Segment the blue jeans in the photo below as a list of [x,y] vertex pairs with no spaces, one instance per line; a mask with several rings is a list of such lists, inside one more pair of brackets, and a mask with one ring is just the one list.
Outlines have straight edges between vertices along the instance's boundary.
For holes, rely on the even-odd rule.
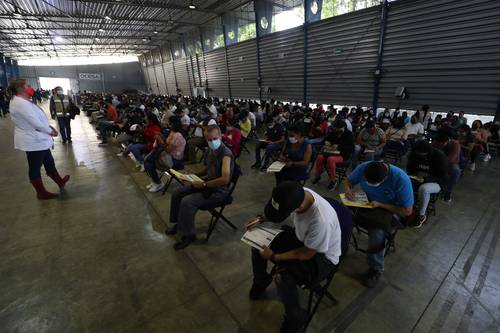
[[458,182],[459,179],[461,175],[461,170],[459,164],[450,164],[449,167],[449,172],[450,176],[447,192],[451,194],[452,191],[454,187]]
[[260,165],[262,161],[261,156],[261,149],[265,149],[266,150],[264,159],[264,163],[263,166],[267,166],[268,163],[271,156],[274,151],[280,151],[282,147],[280,144],[269,144],[265,142],[259,141],[256,145],[255,151],[256,163]]
[[384,272],[384,256],[385,246],[380,246],[383,244],[385,245],[386,237],[386,233],[383,229],[375,228],[369,228],[368,231],[368,249],[375,249],[381,247],[383,248],[379,251],[374,253],[367,253],[367,262],[369,267],[373,270],[380,272]]
[[71,124],[70,126],[71,118],[69,117],[57,117],[57,119],[59,127],[59,131],[61,135],[63,142],[70,141],[71,141]]
[[440,184],[436,183],[425,183],[421,185],[420,185],[418,189],[419,210],[417,214],[421,216],[426,214],[427,207],[429,203],[431,194],[439,193],[441,190]]
[[29,179],[33,180],[41,178],[41,166],[43,165],[47,174],[50,175],[56,173],[57,171],[53,157],[50,150],[48,148],[47,150],[37,151],[28,151],[26,152],[29,168]]
[[134,144],[130,144],[127,148],[127,149],[124,153],[124,154],[128,154],[128,152],[131,152],[136,160],[138,162],[142,164],[144,161],[143,152],[144,154],[146,145],[141,143],[138,143]]
[[107,143],[107,139],[108,131],[112,130],[116,126],[113,121],[102,120],[100,121],[99,122],[99,128],[102,141],[102,143]]

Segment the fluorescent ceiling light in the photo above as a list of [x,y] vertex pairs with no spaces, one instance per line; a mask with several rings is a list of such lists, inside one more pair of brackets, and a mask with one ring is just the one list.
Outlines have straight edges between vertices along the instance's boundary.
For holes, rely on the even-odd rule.
[[62,42],[64,40],[63,37],[59,36],[55,36],[54,39],[56,42]]
[[152,32],[155,34],[158,34],[158,31],[156,29]]
[[105,30],[101,28],[97,31],[102,32],[106,31]]
[[111,17],[107,16],[105,16],[104,19],[109,20],[111,20]]
[[188,7],[191,9],[196,9],[196,7],[193,1],[191,1]]

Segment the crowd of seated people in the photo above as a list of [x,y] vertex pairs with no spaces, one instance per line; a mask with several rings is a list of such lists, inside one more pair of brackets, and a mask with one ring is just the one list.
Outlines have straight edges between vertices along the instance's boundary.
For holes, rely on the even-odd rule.
[[[286,233],[272,246],[262,251],[252,250],[254,281],[250,295],[252,299],[260,298],[272,279],[266,271],[266,262],[270,260],[285,267],[292,267],[288,261],[295,260],[294,268],[301,268],[297,261],[321,260],[333,271],[338,263],[338,221],[329,226],[326,233],[336,239],[329,241],[316,234],[309,234],[300,212],[332,212],[314,191],[293,184],[304,184],[312,173],[312,184],[319,184],[323,172],[327,171],[328,189],[333,190],[339,183],[337,168],[345,168],[347,175],[343,188],[347,197],[352,197],[357,185],[366,193],[372,209],[358,209],[355,218],[355,224],[367,229],[368,237],[367,259],[369,268],[363,279],[367,287],[375,287],[383,274],[385,247],[393,230],[407,226],[422,227],[428,220],[429,205],[440,195],[445,202],[451,203],[452,193],[467,169],[474,171],[480,158],[487,162],[492,158],[491,145],[499,140],[498,123],[484,124],[477,120],[469,125],[463,113],[432,116],[429,105],[425,105],[414,114],[387,109],[377,115],[361,106],[337,109],[332,104],[324,110],[322,104],[312,108],[307,104],[209,98],[190,98],[179,96],[150,96],[106,96],[93,102],[102,106],[91,114],[98,126],[102,143],[106,143],[111,132],[124,137],[127,144],[120,155],[132,153],[140,168],[142,162],[151,182],[147,189],[152,192],[160,191],[164,186],[157,171],[171,168],[182,170],[185,163],[203,163],[204,167],[198,176],[204,176],[203,181],[185,184],[172,192],[168,234],[179,236],[174,249],[183,249],[196,240],[195,216],[198,210],[220,203],[228,192],[229,183],[245,140],[252,140],[250,132],[256,132],[254,169],[265,171],[272,161],[280,160],[285,166],[275,174],[277,188],[283,193],[273,192],[272,206],[295,200],[288,212],[300,232]],[[287,325],[297,326],[304,316],[297,304],[293,289],[297,283],[296,277],[286,275],[286,271],[281,271],[280,292],[286,307]],[[402,158],[391,165],[388,152],[398,150]],[[329,253],[330,257],[315,257],[319,253]],[[143,137],[143,141],[134,141],[138,135]],[[204,154],[201,160],[197,156],[200,152]],[[314,232],[325,231],[319,227]]]

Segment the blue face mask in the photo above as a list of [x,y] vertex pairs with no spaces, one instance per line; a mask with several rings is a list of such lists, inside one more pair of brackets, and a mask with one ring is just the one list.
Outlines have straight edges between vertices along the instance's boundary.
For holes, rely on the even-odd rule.
[[221,145],[221,140],[219,139],[214,139],[216,140],[208,141],[208,145],[210,149],[215,150],[217,150]]

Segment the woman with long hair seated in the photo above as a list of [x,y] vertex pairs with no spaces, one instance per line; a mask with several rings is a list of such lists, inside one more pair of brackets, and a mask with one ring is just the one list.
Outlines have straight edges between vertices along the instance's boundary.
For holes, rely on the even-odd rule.
[[242,134],[239,128],[238,121],[233,118],[229,118],[226,123],[226,130],[223,135],[222,140],[225,145],[230,148],[235,158],[239,157],[241,150]]
[[150,184],[146,186],[150,192],[157,192],[162,190],[165,185],[160,179],[157,172],[157,166],[163,169],[167,169],[171,168],[177,170],[182,170],[184,167],[183,160],[186,141],[182,134],[182,125],[179,117],[175,116],[171,117],[169,126],[170,132],[166,139],[162,134],[157,134],[155,137],[155,146],[152,152],[146,157],[144,165],[146,171],[152,180]]
[[131,151],[137,163],[136,167],[140,168],[141,172],[145,172],[144,163],[144,155],[148,153],[152,150],[156,135],[161,132],[160,123],[156,115],[150,112],[146,113],[146,119],[145,126],[142,132],[142,134],[145,139],[145,143],[133,143],[129,144],[127,148],[122,152],[117,155],[120,156],[127,156]]

